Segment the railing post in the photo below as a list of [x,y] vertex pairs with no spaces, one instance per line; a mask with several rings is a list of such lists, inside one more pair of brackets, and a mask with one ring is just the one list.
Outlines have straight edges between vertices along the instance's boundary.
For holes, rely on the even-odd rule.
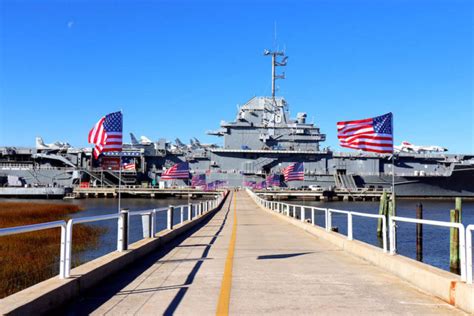
[[390,250],[390,254],[393,255],[396,253],[396,243],[395,239],[396,237],[395,222],[392,217],[391,215],[389,218],[389,236]]
[[72,247],[72,238],[73,220],[69,219],[66,225],[66,234],[65,265],[65,269],[64,274],[65,278],[71,277],[70,276],[71,265]]
[[331,231],[332,229],[332,214],[330,209],[327,209],[327,222],[326,229],[327,231]]
[[120,213],[120,215],[118,219],[118,233],[117,246],[117,250],[120,252],[126,251],[128,248],[128,237],[129,215],[129,210],[127,209],[122,209]]
[[311,222],[314,227],[315,223],[315,208],[313,208],[315,207],[311,208]]
[[156,209],[152,209],[154,210],[150,213],[151,221],[151,233],[150,237],[153,238],[155,238],[156,232]]
[[386,218],[384,215],[382,218],[382,231],[383,237],[382,235],[383,245],[383,252],[386,253],[387,253],[387,223]]
[[350,212],[347,214],[348,218],[347,216],[348,224],[347,222],[348,226],[348,238],[349,240],[353,240],[353,234],[352,217],[352,213]]
[[65,262],[66,256],[66,230],[66,226],[64,223],[61,227],[61,235],[60,254],[60,267],[59,275],[60,279],[64,279],[66,274],[65,275],[66,267],[66,260]]
[[305,222],[305,208],[302,206],[300,206],[300,213],[301,221],[304,222]]
[[327,231],[331,230],[329,228],[329,211],[327,207],[325,210],[325,227],[326,231]]
[[142,223],[143,234],[143,238],[150,238],[153,236],[152,233],[152,215],[151,217],[152,212],[148,213],[150,214],[145,214],[141,215]]
[[192,220],[192,205],[190,202],[188,205],[187,213],[188,221]]
[[168,230],[172,230],[173,228],[173,217],[174,207],[171,205],[170,205],[167,210],[167,228]]
[[460,222],[458,230],[459,234],[459,241],[460,261],[460,273],[461,281],[466,281],[466,256],[465,235],[465,229],[464,227]]
[[466,227],[466,250],[467,258],[466,262],[467,270],[467,275],[466,279],[468,284],[472,284],[473,282],[473,273],[472,268],[473,270],[472,247],[472,229],[474,229],[474,225],[471,224]]

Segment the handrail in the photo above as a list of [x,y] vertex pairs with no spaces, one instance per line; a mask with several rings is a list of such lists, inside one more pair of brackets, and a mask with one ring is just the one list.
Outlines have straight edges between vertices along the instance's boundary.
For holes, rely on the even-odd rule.
[[59,269],[60,267],[59,276],[61,279],[65,278],[65,267],[66,247],[65,249],[66,241],[66,223],[63,219],[59,221],[55,221],[43,223],[28,225],[19,226],[6,228],[0,228],[0,236],[4,236],[17,234],[42,230],[61,227],[60,258]]
[[396,226],[395,222],[404,222],[437,226],[454,228],[458,228],[460,255],[461,281],[466,281],[466,242],[465,235],[466,237],[465,229],[464,225],[460,223],[456,223],[439,221],[422,219],[411,218],[395,216],[390,216],[389,219],[390,248],[390,254],[392,255],[396,254]]
[[[61,229],[60,260],[59,268],[60,267],[59,277],[62,279],[70,277],[72,245],[72,233],[73,225],[77,224],[117,219],[118,221],[117,251],[124,251],[128,245],[128,218],[131,216],[149,216],[150,220],[150,227],[149,235],[152,239],[155,235],[156,227],[155,217],[156,219],[156,213],[166,211],[169,213],[173,206],[166,208],[161,208],[142,210],[130,212],[127,210],[123,210],[119,213],[93,216],[70,218],[67,222],[63,220],[29,225],[18,226],[14,227],[0,228],[0,236],[4,236],[36,231],[60,227]],[[174,208],[181,208],[181,213],[184,207],[190,207],[195,209],[195,216],[188,217],[188,222],[218,207],[223,202],[229,191],[218,191],[215,198],[192,204],[174,206]],[[181,217],[181,224],[183,221],[183,217]]]
[[254,200],[266,208],[273,210],[277,209],[279,212],[283,205],[283,210],[284,212],[286,207],[285,215],[290,216],[289,210],[291,206],[293,209],[293,216],[295,216],[296,208],[300,207],[301,215],[301,221],[305,221],[305,213],[304,209],[308,208],[311,209],[311,224],[315,226],[314,214],[316,210],[323,211],[325,212],[325,227],[326,231],[330,231],[332,227],[332,213],[337,213],[346,214],[348,218],[347,228],[348,226],[347,239],[349,240],[353,240],[353,222],[352,220],[353,216],[357,216],[364,217],[382,219],[382,243],[383,252],[388,252],[387,227],[387,222],[385,216],[377,214],[372,214],[342,210],[328,208],[324,208],[292,204],[274,201],[269,201],[262,198],[247,188],[247,192],[254,198]]
[[466,261],[467,275],[466,277],[468,285],[473,283],[473,269],[472,240],[472,233],[474,230],[474,224],[471,224],[466,227],[466,245],[467,263]]

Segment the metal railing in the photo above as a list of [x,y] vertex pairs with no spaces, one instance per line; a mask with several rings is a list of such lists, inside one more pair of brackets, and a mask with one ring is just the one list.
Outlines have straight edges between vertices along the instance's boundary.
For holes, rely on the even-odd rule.
[[330,231],[332,227],[332,214],[336,213],[347,214],[347,240],[354,240],[353,231],[353,216],[381,219],[382,223],[383,238],[382,240],[383,248],[382,246],[383,252],[388,252],[387,231],[387,225],[385,216],[377,214],[372,214],[357,212],[327,208],[322,208],[310,206],[306,206],[298,205],[266,200],[260,197],[252,191],[247,189],[251,197],[259,204],[270,210],[277,211],[291,217],[296,217],[296,211],[298,207],[300,211],[300,220],[306,222],[305,209],[311,209],[311,224],[315,225],[315,211],[321,211],[325,212],[325,226],[326,231]]
[[[339,213],[347,215],[347,240],[353,240],[353,216],[367,217],[381,219],[382,223],[383,252],[387,252],[387,244],[389,244],[389,253],[392,255],[396,254],[396,222],[404,222],[445,227],[454,228],[458,229],[459,239],[460,267],[460,276],[461,280],[469,284],[473,284],[473,267],[472,240],[474,228],[474,224],[469,225],[465,228],[463,224],[459,223],[446,222],[394,216],[389,217],[388,228],[385,216],[377,214],[372,214],[342,210],[327,208],[320,208],[309,206],[305,206],[265,200],[247,188],[247,191],[250,196],[259,204],[268,209],[279,212],[291,217],[296,217],[296,211],[299,207],[301,212],[300,219],[305,222],[305,213],[304,209],[312,209],[311,224],[315,226],[314,213],[317,210],[325,212],[325,225],[326,231],[330,231],[332,227],[332,213]],[[390,232],[387,240],[387,228]]]
[[473,252],[472,243],[472,233],[474,230],[474,224],[471,224],[466,227],[466,245],[467,263],[466,261],[467,273],[466,280],[468,284],[472,284],[473,282],[473,255],[472,250]]
[[56,228],[61,227],[60,256],[60,263],[59,265],[60,269],[59,274],[60,278],[64,278],[65,274],[64,266],[66,254],[65,251],[66,250],[65,246],[66,242],[66,221],[55,221],[49,222],[36,224],[13,227],[0,229],[0,236],[4,236],[37,231],[48,229]]
[[353,240],[353,216],[356,216],[369,218],[382,219],[382,239],[383,251],[386,252],[388,251],[387,247],[387,227],[386,218],[384,215],[364,213],[360,212],[348,211],[328,208],[328,220],[329,224],[328,227],[331,228],[332,226],[332,213],[339,213],[347,215],[347,237],[349,240]]
[[390,254],[394,255],[396,252],[396,222],[403,222],[421,224],[437,226],[454,228],[458,229],[459,238],[460,266],[460,272],[461,281],[466,281],[466,262],[465,229],[463,224],[459,223],[446,222],[431,220],[419,219],[403,217],[393,216],[389,216],[390,238]]
[[118,228],[117,237],[117,251],[122,252],[128,249],[129,239],[129,218],[132,216],[142,216],[143,238],[155,238],[157,231],[156,213],[161,212],[167,212],[167,222],[166,229],[173,230],[173,216],[174,210],[179,208],[180,217],[179,224],[185,223],[184,216],[184,207],[188,209],[187,221],[191,221],[220,206],[229,192],[225,192],[220,192],[215,198],[195,203],[190,203],[186,205],[172,206],[165,208],[161,208],[144,210],[129,212],[128,209],[122,209],[120,213],[94,216],[73,218],[68,220],[67,222],[63,220],[36,224],[4,228],[0,228],[0,236],[4,236],[55,228],[61,228],[61,235],[59,265],[60,269],[59,276],[62,279],[70,277],[72,257],[73,239],[73,226],[78,224],[110,220],[116,219]]

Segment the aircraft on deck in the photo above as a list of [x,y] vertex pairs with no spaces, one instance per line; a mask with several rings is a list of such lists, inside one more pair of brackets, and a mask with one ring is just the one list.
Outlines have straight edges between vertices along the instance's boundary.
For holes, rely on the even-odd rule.
[[403,141],[400,146],[394,146],[395,152],[409,152],[416,153],[437,152],[445,152],[449,149],[439,146],[432,145],[428,146],[424,146],[414,145],[406,141]]

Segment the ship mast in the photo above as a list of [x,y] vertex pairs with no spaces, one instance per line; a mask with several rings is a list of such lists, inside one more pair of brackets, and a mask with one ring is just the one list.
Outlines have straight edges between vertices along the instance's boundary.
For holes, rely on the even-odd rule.
[[[275,81],[278,79],[285,79],[285,75],[284,71],[281,75],[276,75],[276,67],[281,66],[286,66],[288,57],[287,57],[283,51],[271,51],[266,49],[265,51],[264,49],[264,55],[267,56],[271,56],[272,58],[272,98],[274,101],[275,97]],[[283,57],[279,62],[277,59],[278,55]]]

